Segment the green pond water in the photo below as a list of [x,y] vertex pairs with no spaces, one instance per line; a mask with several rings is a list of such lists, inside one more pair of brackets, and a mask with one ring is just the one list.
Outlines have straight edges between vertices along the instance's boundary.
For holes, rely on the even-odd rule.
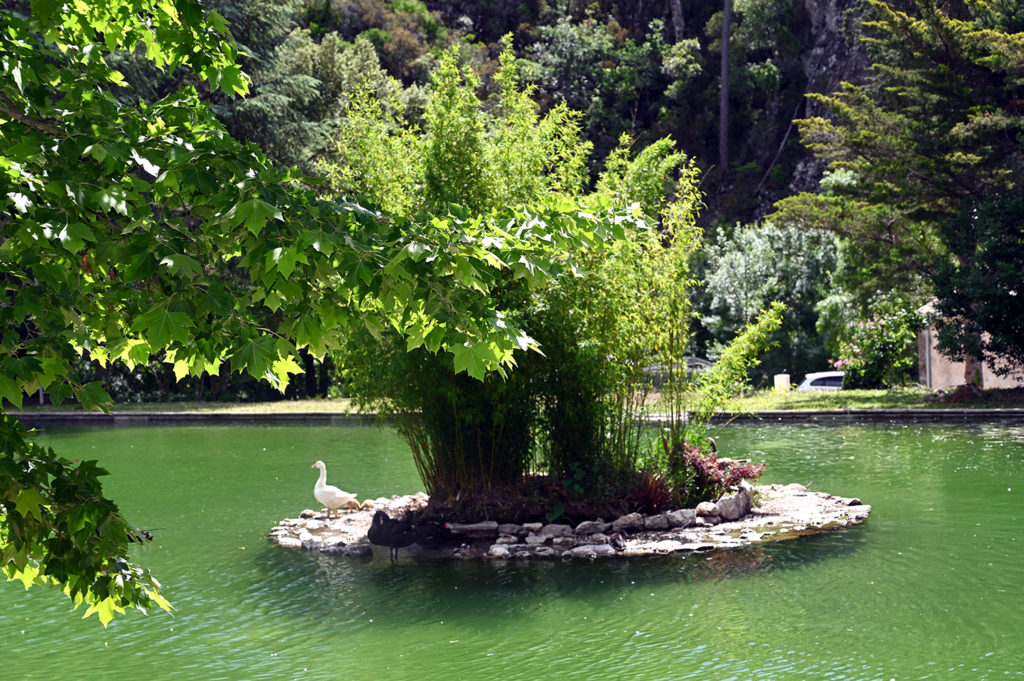
[[840,495],[860,497],[875,508],[867,522],[855,528],[771,545],[692,556],[586,562],[421,564],[324,557],[270,546],[264,536],[276,522],[314,504],[312,461],[326,460],[330,481],[365,498],[421,489],[408,451],[394,433],[363,427],[161,427],[53,430],[38,438],[70,458],[97,458],[111,473],[105,488],[137,526],[154,529],[154,545],[138,548],[136,558],[154,570],[176,608],[175,615],[130,613],[104,628],[92,617],[83,621],[59,592],[9,583],[0,587],[0,679],[86,680],[413,679],[699,679],[703,680],[792,679],[999,679],[1024,677],[1024,426],[956,425],[733,426],[717,434],[721,452],[767,461],[766,482],[795,482]]

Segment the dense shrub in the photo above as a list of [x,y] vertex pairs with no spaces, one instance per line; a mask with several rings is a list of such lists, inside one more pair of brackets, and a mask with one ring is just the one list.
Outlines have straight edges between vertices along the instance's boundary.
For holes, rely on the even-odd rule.
[[875,388],[905,383],[917,363],[917,334],[923,329],[925,321],[909,301],[895,297],[881,297],[872,307],[873,314],[870,319],[858,321],[850,332],[848,337],[840,342],[840,357],[830,363],[835,369],[844,371],[843,388]]

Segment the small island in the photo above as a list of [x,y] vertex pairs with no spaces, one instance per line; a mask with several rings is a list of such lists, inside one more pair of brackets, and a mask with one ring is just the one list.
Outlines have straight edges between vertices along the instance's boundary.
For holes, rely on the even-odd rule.
[[[801,484],[751,486],[745,481],[736,492],[714,502],[702,502],[692,509],[679,509],[651,515],[632,513],[609,520],[589,520],[573,525],[556,523],[500,523],[494,520],[449,524],[450,529],[459,536],[459,541],[442,547],[429,548],[413,544],[401,553],[419,560],[483,559],[490,560],[557,559],[645,556],[708,551],[782,540],[858,525],[868,518],[872,508],[856,499],[809,491]],[[270,540],[279,546],[337,556],[366,557],[386,554],[386,548],[372,546],[366,536],[374,513],[381,510],[396,518],[411,516],[425,508],[429,500],[425,493],[372,500],[364,509],[344,512],[331,520],[321,512],[305,509],[298,517],[281,520],[269,533]]]

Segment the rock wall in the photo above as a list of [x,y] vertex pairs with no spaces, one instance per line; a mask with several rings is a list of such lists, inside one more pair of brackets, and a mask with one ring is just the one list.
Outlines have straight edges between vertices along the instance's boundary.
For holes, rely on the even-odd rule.
[[[805,91],[828,94],[838,91],[842,82],[863,83],[871,61],[860,39],[861,32],[860,23],[863,13],[863,4],[858,0],[803,0],[803,8],[808,18],[805,35],[800,36],[801,44],[810,46],[804,51],[803,64],[806,81]],[[826,164],[808,151],[797,165],[790,179],[789,189],[791,194],[816,190]],[[797,117],[802,118],[828,115],[829,111],[815,101],[807,100]]]

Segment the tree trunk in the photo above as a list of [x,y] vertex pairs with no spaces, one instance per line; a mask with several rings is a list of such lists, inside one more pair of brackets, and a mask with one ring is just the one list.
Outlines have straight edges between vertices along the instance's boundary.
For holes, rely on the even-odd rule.
[[729,155],[728,151],[729,143],[728,121],[729,117],[729,45],[731,17],[731,0],[723,0],[723,16],[721,44],[721,77],[720,100],[719,151],[719,163],[721,175],[723,179],[727,176],[729,167]]
[[964,363],[965,369],[964,380],[965,384],[969,386],[973,385],[980,389],[984,389],[983,372],[983,363],[979,358],[972,356],[967,356]]
[[[968,386],[974,386],[979,389],[983,389],[983,362],[978,356],[970,355],[964,359],[964,383]],[[962,252],[955,255],[962,271],[969,271],[971,264],[971,257]],[[976,318],[975,304],[968,305],[968,308],[972,323]],[[977,342],[975,347],[982,348],[981,339],[975,336]],[[972,239],[971,247],[976,247],[976,240]]]
[[683,13],[681,0],[669,0],[674,39],[675,43],[681,42],[684,38],[685,20]]

